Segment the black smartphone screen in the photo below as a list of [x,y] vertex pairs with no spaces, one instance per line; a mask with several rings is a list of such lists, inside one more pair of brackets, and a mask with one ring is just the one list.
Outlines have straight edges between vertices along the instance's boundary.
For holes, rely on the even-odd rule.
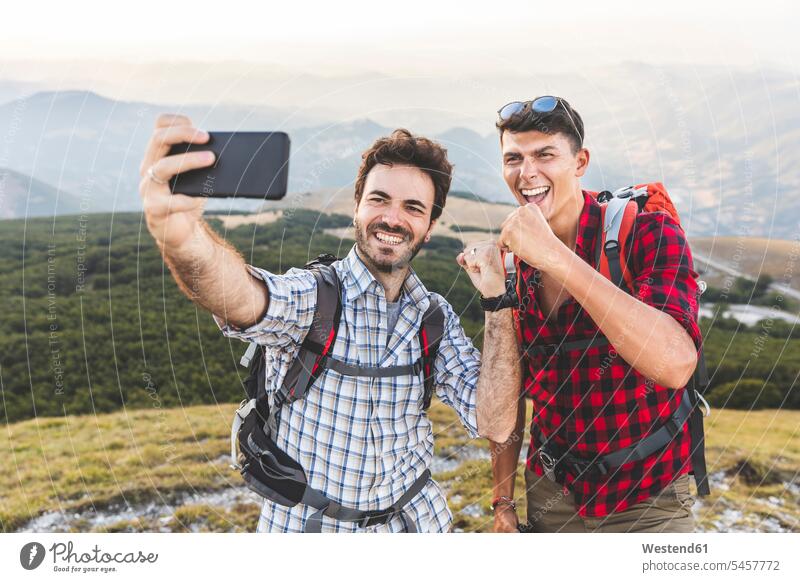
[[209,167],[185,172],[174,176],[170,183],[172,193],[216,198],[235,197],[279,200],[285,196],[288,185],[288,167],[290,144],[289,136],[282,132],[209,132],[210,138],[206,144],[175,144],[170,150],[170,155],[196,151],[213,151],[216,158],[215,164]]

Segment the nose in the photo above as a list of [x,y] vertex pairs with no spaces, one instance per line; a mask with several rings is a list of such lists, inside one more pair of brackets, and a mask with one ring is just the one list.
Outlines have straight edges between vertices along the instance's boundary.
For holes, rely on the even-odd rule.
[[538,169],[535,160],[531,157],[524,158],[520,174],[522,179],[528,182],[533,182],[536,178],[538,173]]
[[392,204],[391,206],[385,209],[382,218],[385,223],[391,227],[400,226],[402,221],[401,222],[400,209]]

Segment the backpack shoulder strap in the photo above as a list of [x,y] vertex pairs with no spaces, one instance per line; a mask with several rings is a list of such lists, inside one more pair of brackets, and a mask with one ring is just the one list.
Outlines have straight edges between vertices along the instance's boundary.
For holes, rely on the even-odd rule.
[[[633,189],[626,189],[621,197],[611,196],[606,203],[601,204],[601,227],[598,233],[596,253],[596,267],[602,274],[628,293],[634,293],[632,274],[628,268],[626,258],[628,254],[626,243],[631,233],[634,229],[638,212],[645,209],[649,194],[642,194],[643,185]],[[688,400],[690,413],[686,420],[689,426],[691,449],[690,458],[699,496],[706,496],[710,493],[705,455],[703,419],[704,415],[698,403],[703,399],[701,395],[708,383],[708,376],[702,348],[698,355],[698,364],[689,383],[684,389]],[[677,219],[677,213],[661,185],[657,184],[660,193],[665,201],[658,204],[668,204],[663,211]]]
[[311,326],[287,374],[276,398],[276,403],[291,402],[304,398],[308,390],[324,369],[321,364],[333,347],[338,331],[342,311],[340,281],[336,272],[332,266],[314,261],[309,268],[317,282],[317,301]]
[[430,305],[424,315],[420,328],[419,336],[422,355],[422,362],[424,389],[423,410],[427,410],[430,406],[433,394],[435,381],[434,372],[434,364],[437,356],[440,343],[443,336],[445,323],[444,312],[438,301],[431,296]]
[[596,267],[602,274],[628,293],[633,293],[633,275],[628,267],[626,258],[627,254],[626,242],[634,228],[639,208],[637,202],[629,198],[613,197],[606,203],[601,204],[601,227],[598,232],[598,237],[596,247]]
[[[317,302],[311,326],[301,347],[283,383],[276,396],[275,402],[279,405],[287,400],[302,398],[318,373],[318,361],[328,353],[333,345],[338,329],[341,312],[340,286],[338,276],[330,261],[331,256],[321,256],[305,266],[312,272],[316,280],[317,292]],[[248,347],[240,362],[249,372],[244,384],[248,398],[256,400],[259,411],[264,417],[268,416],[269,407],[267,402],[264,346],[253,342]]]

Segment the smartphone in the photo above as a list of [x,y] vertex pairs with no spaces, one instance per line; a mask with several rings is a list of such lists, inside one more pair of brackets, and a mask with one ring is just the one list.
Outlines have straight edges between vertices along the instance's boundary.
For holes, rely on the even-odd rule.
[[290,142],[288,134],[281,132],[209,132],[210,138],[206,144],[175,144],[170,150],[169,155],[198,151],[212,151],[215,155],[215,164],[209,167],[188,171],[174,176],[170,182],[172,193],[215,198],[233,197],[276,200],[284,197],[287,191]]

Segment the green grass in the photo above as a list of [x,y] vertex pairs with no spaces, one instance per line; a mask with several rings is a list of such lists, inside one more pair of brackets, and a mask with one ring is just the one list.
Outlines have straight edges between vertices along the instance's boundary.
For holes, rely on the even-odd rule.
[[[224,404],[182,408],[126,411],[111,414],[35,419],[8,425],[0,436],[0,453],[5,460],[0,477],[0,531],[13,531],[45,512],[83,513],[96,509],[153,502],[173,502],[186,493],[218,491],[243,485],[238,474],[228,468],[229,422],[236,405]],[[716,489],[698,514],[701,525],[710,529],[726,508],[743,509],[755,529],[763,518],[777,519],[783,526],[800,532],[798,499],[784,489],[783,482],[796,481],[800,459],[800,411],[765,410],[756,412],[716,410],[707,422],[709,473],[724,472],[731,489],[724,491]],[[229,508],[202,503],[180,505],[169,519],[160,521],[145,517],[126,519],[94,528],[98,531],[255,531],[259,510],[258,503],[238,503]],[[468,460],[452,471],[435,475],[448,497],[454,516],[453,527],[465,531],[490,531],[491,469],[490,460]],[[469,440],[452,410],[436,402],[430,410],[436,433],[436,451],[438,455],[457,454],[462,446],[487,448],[486,440]],[[519,470],[516,492],[520,507],[524,509],[524,484]],[[76,532],[91,529],[85,520],[75,519],[71,526]],[[785,501],[779,510],[764,502],[770,495]]]

